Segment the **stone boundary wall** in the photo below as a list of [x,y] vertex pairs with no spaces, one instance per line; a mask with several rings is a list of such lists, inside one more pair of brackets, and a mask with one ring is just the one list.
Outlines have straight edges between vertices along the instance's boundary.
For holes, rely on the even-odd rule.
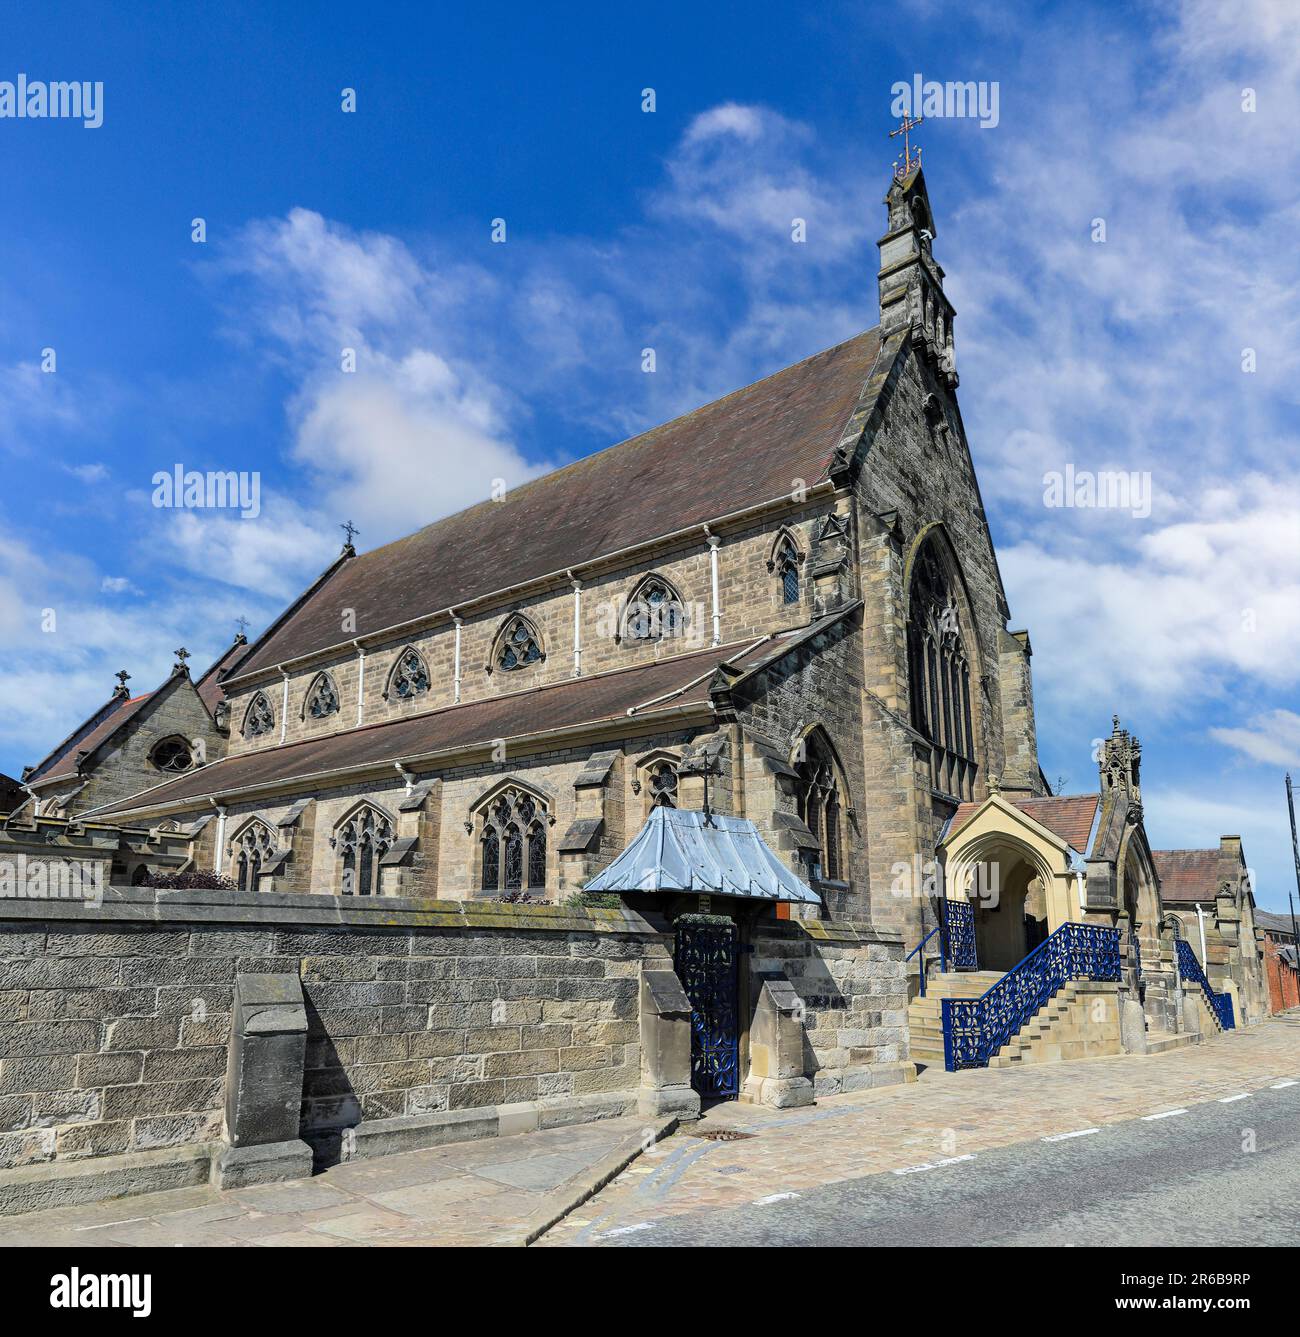
[[430,1118],[454,1125],[458,1112],[532,1103],[532,1125],[621,1114],[634,1107],[640,1078],[638,977],[642,964],[670,965],[671,941],[663,926],[628,911],[539,906],[112,888],[98,909],[64,902],[5,902],[0,923],[0,1169],[219,1142],[235,973],[295,973],[303,980],[309,1025],[301,1134],[327,1159],[338,1155],[344,1130],[359,1124],[357,1134],[393,1133],[383,1151],[403,1144],[401,1132]]
[[764,976],[785,974],[802,1003],[804,1011],[805,1072],[812,1080],[816,1097],[915,1079],[915,1066],[910,1062],[907,1022],[908,992],[901,937],[877,932],[866,926],[815,921],[776,921],[757,924],[753,936],[754,953],[750,956],[751,990],[756,997]]

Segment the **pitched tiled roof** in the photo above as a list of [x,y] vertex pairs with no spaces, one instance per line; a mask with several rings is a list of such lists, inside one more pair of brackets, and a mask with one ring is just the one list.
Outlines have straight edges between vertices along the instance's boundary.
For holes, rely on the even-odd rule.
[[1160,885],[1161,899],[1166,902],[1214,901],[1217,891],[1220,860],[1220,849],[1215,849],[1153,850],[1152,855]]
[[717,665],[750,649],[749,641],[634,667],[432,711],[400,720],[366,726],[316,740],[305,740],[222,759],[115,804],[112,812],[151,810],[162,805],[349,768],[404,761],[439,752],[502,740],[507,743],[558,729],[626,718],[631,709],[645,707],[637,714],[708,701],[708,684]]
[[[1012,805],[1063,840],[1073,849],[1080,853],[1087,853],[1099,800],[1099,795],[1081,795],[1032,798],[1012,798],[1004,796]],[[950,834],[956,832],[982,805],[982,801],[961,803],[954,815],[949,827]]]
[[210,715],[214,712],[223,695],[220,684],[223,679],[228,676],[233,666],[248,653],[248,645],[245,637],[240,633],[235,639],[231,646],[216,660],[195,684],[198,693]]
[[[30,785],[77,777],[77,755],[88,755],[137,715],[161,688],[129,698],[116,693],[35,766],[25,781]],[[242,634],[209,668],[195,686],[208,711],[212,713],[221,697],[220,682],[249,648]],[[170,675],[162,686],[171,681]]]
[[154,693],[146,693],[134,698],[116,695],[80,725],[34,768],[25,780],[28,785],[44,784],[51,781],[76,777],[78,757],[89,753],[112,736],[122,725],[135,716]]
[[1272,934],[1290,939],[1293,935],[1293,922],[1289,914],[1280,914],[1256,909],[1254,913],[1254,919],[1257,927],[1261,928]]
[[382,630],[600,557],[788,494],[797,478],[812,486],[826,477],[830,459],[870,375],[880,348],[879,331],[873,329],[657,428],[512,490],[504,500],[487,501],[437,522],[405,538],[342,562],[254,646],[239,673],[255,671],[340,643],[339,608],[354,608],[360,635]]

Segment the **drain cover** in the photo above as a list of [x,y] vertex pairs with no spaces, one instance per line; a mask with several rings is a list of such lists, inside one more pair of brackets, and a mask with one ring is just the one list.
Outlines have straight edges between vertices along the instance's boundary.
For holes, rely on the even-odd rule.
[[714,1141],[734,1141],[752,1138],[755,1134],[740,1131],[734,1129],[717,1128],[697,1131],[694,1135],[700,1139]]

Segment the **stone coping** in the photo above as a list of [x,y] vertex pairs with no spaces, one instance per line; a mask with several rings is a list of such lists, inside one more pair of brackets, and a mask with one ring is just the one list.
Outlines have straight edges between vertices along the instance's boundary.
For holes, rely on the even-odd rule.
[[388,897],[341,897],[299,893],[117,887],[108,887],[99,906],[61,898],[0,900],[0,922],[56,921],[153,925],[188,923],[338,927],[372,930],[435,929],[588,932],[610,934],[663,935],[669,926],[656,915],[644,915],[625,908],[611,909],[543,904],[508,904],[483,900],[449,901]]
[[[437,929],[578,932],[641,936],[661,936],[671,932],[671,924],[656,912],[553,904],[512,904],[478,899],[462,901],[388,897],[345,897],[283,892],[253,892],[207,889],[170,889],[110,886],[99,906],[72,899],[0,899],[0,923],[43,921],[154,925],[191,923],[355,928],[369,930]],[[761,920],[753,926],[757,935],[831,944],[901,944],[901,934],[875,928],[869,924],[812,920]]]

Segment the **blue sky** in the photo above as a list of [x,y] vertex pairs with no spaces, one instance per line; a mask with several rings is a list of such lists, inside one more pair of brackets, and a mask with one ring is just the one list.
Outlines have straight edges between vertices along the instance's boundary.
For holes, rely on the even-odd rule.
[[[914,77],[998,82],[999,125],[934,118],[919,133],[956,322],[960,398],[1017,625],[1032,631],[1042,764],[1072,790],[1094,785],[1093,747],[1115,710],[1143,738],[1147,826],[1157,846],[1197,846],[1242,833],[1262,904],[1283,906],[1291,875],[1281,773],[1300,769],[1300,499],[1296,449],[1300,17],[1291,3],[1098,6],[1000,3],[981,5],[518,6],[49,5],[0,16],[1,78],[102,80],[105,118],[97,130],[66,121],[0,120],[0,467],[0,769],[15,775],[107,695],[118,666],[143,690],[161,678],[182,641],[202,663],[227,643],[241,614],[258,629],[335,554],[347,518],[366,547],[616,440],[873,325],[892,83]],[[261,514],[255,519],[151,507],[152,473],[176,465],[261,473]],[[1150,474],[1151,513],[1044,507],[1043,475],[1066,467]],[[339,373],[342,348],[357,349],[357,373]],[[807,243],[790,242],[792,218],[807,219]],[[506,244],[491,242],[492,219],[506,220]]]

